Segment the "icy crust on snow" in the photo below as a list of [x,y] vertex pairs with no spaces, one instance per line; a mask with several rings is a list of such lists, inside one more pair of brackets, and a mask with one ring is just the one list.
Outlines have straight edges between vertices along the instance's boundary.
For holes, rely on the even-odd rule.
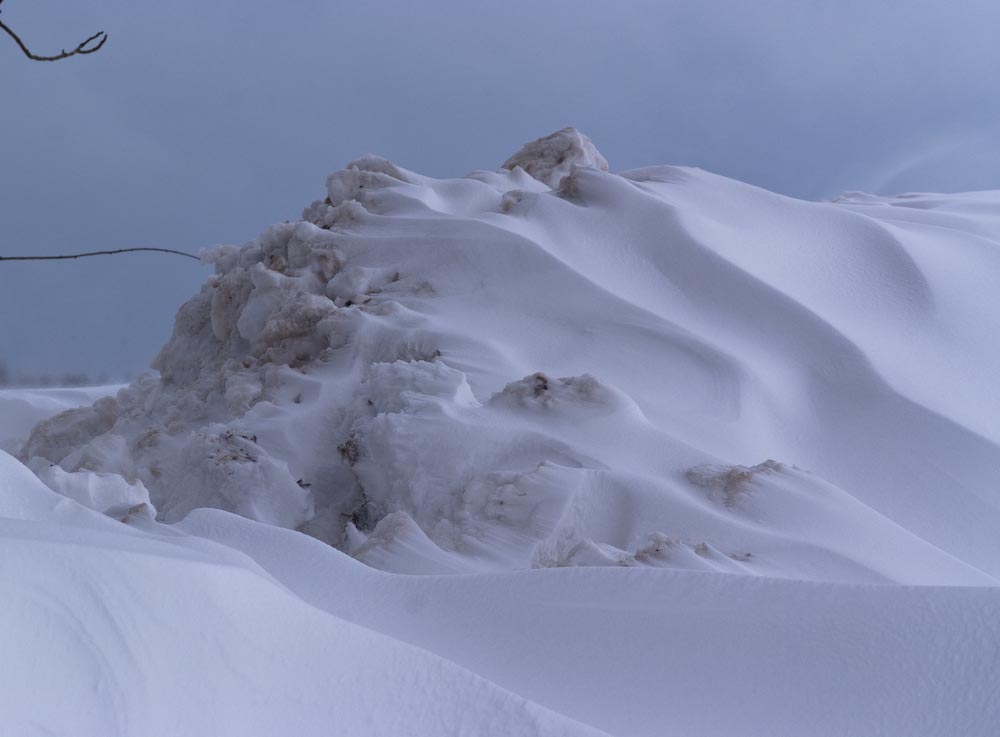
[[[991,238],[1000,234],[1000,202],[993,193],[939,199],[934,207],[904,209],[885,203],[807,203],[695,170],[663,166],[614,175],[586,137],[567,129],[528,145],[499,170],[451,180],[432,180],[368,155],[328,177],[326,197],[308,206],[301,221],[275,225],[244,247],[224,246],[204,254],[216,272],[178,314],[172,338],[153,363],[160,376],[145,376],[113,396],[40,423],[19,453],[54,489],[116,516],[124,503],[147,504],[162,522],[177,522],[198,507],[214,507],[277,526],[298,529],[389,572],[432,573],[589,565],[661,567],[826,580],[983,585],[1000,576],[997,412],[1000,400],[987,378],[1000,370],[1000,355],[988,326],[1000,324],[994,289],[1000,266]],[[109,474],[121,476],[106,495],[93,486]]]

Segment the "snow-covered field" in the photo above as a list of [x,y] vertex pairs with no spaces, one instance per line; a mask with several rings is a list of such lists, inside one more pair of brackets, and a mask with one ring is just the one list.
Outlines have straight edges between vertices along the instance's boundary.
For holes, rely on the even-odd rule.
[[837,735],[996,735],[1000,712],[1000,396],[993,383],[1000,372],[1000,192],[882,197],[851,193],[826,204],[790,199],[695,169],[658,166],[614,174],[588,139],[570,129],[525,147],[499,170],[434,181],[370,155],[329,176],[325,198],[246,245],[207,252],[217,272],[179,312],[173,336],[153,364],[158,371],[120,389],[0,391],[0,639],[4,661],[0,707],[12,735]]

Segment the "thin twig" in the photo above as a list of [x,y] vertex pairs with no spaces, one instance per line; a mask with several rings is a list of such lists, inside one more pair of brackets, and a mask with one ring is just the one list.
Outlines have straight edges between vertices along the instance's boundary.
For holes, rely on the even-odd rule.
[[74,259],[94,256],[111,255],[133,252],[158,252],[182,256],[200,261],[199,257],[195,255],[181,251],[163,248],[145,247],[129,248],[110,250],[106,250],[66,255],[28,256],[0,256],[0,261],[30,261]]
[[[35,54],[29,49],[16,32],[0,20],[0,30],[4,31],[10,36],[29,59],[37,61],[56,61],[78,55],[84,55],[94,53],[100,49],[107,42],[108,35],[102,31],[97,32],[83,41],[70,51],[62,50],[59,54],[48,56]],[[0,0],[1,5],[4,0]]]

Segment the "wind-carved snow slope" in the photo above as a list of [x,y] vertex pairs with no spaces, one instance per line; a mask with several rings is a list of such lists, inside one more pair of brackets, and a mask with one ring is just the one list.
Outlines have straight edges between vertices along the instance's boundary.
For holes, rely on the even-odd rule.
[[303,221],[276,225],[251,244],[208,252],[217,274],[179,312],[173,337],[154,362],[161,376],[143,378],[117,395],[39,425],[20,454],[48,482],[72,483],[63,473],[119,473],[133,488],[132,504],[149,496],[161,520],[174,523],[196,507],[213,506],[270,524],[300,529],[388,571],[438,572],[596,564],[659,566],[849,581],[976,584],[1000,575],[998,397],[990,383],[1000,367],[991,329],[1000,322],[994,287],[1000,280],[1000,257],[986,232],[985,202],[965,198],[804,203],[692,169],[662,166],[612,175],[589,139],[569,128],[528,145],[499,171],[442,181],[419,176],[370,155],[329,176],[326,199],[307,207]]
[[[172,337],[147,375],[116,393],[37,424],[18,455],[49,487],[19,476],[21,487],[61,511],[29,545],[48,551],[72,499],[95,510],[76,537],[119,528],[113,548],[179,547],[187,557],[228,555],[238,586],[256,628],[287,599],[325,622],[311,639],[356,637],[347,620],[380,633],[369,647],[408,668],[443,672],[426,697],[442,708],[406,734],[589,734],[586,727],[621,735],[987,734],[1000,720],[1000,595],[1000,394],[993,385],[1000,372],[1000,196],[995,192],[881,198],[852,193],[826,204],[795,200],[695,169],[665,166],[614,173],[586,135],[569,128],[527,145],[500,168],[450,180],[430,179],[367,155],[328,177],[326,197],[247,244],[205,252],[216,273],[179,311]],[[477,689],[493,698],[467,725],[454,721]],[[199,559],[191,586],[228,586]],[[159,581],[172,573],[143,559],[141,575]],[[372,734],[403,734],[372,715]],[[392,702],[379,691],[360,710]],[[408,684],[397,699],[416,710]],[[102,551],[90,566],[112,565]]]

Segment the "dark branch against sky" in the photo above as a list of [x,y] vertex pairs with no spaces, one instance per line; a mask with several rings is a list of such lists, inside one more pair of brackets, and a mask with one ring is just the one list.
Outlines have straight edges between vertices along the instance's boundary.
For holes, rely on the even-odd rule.
[[170,254],[200,261],[199,257],[189,253],[172,249],[135,247],[110,250],[103,250],[70,254],[54,255],[13,256],[7,255],[0,255],[0,262],[9,261],[40,261],[71,260],[91,257],[116,255],[129,253],[148,252]]
[[[62,49],[59,53],[50,55],[37,54],[31,51],[27,45],[15,31],[0,18],[0,30],[10,37],[28,59],[35,61],[56,61],[79,55],[88,55],[96,52],[103,47],[108,37],[104,31],[99,31],[86,38],[71,50]],[[0,0],[1,6],[5,0]]]

